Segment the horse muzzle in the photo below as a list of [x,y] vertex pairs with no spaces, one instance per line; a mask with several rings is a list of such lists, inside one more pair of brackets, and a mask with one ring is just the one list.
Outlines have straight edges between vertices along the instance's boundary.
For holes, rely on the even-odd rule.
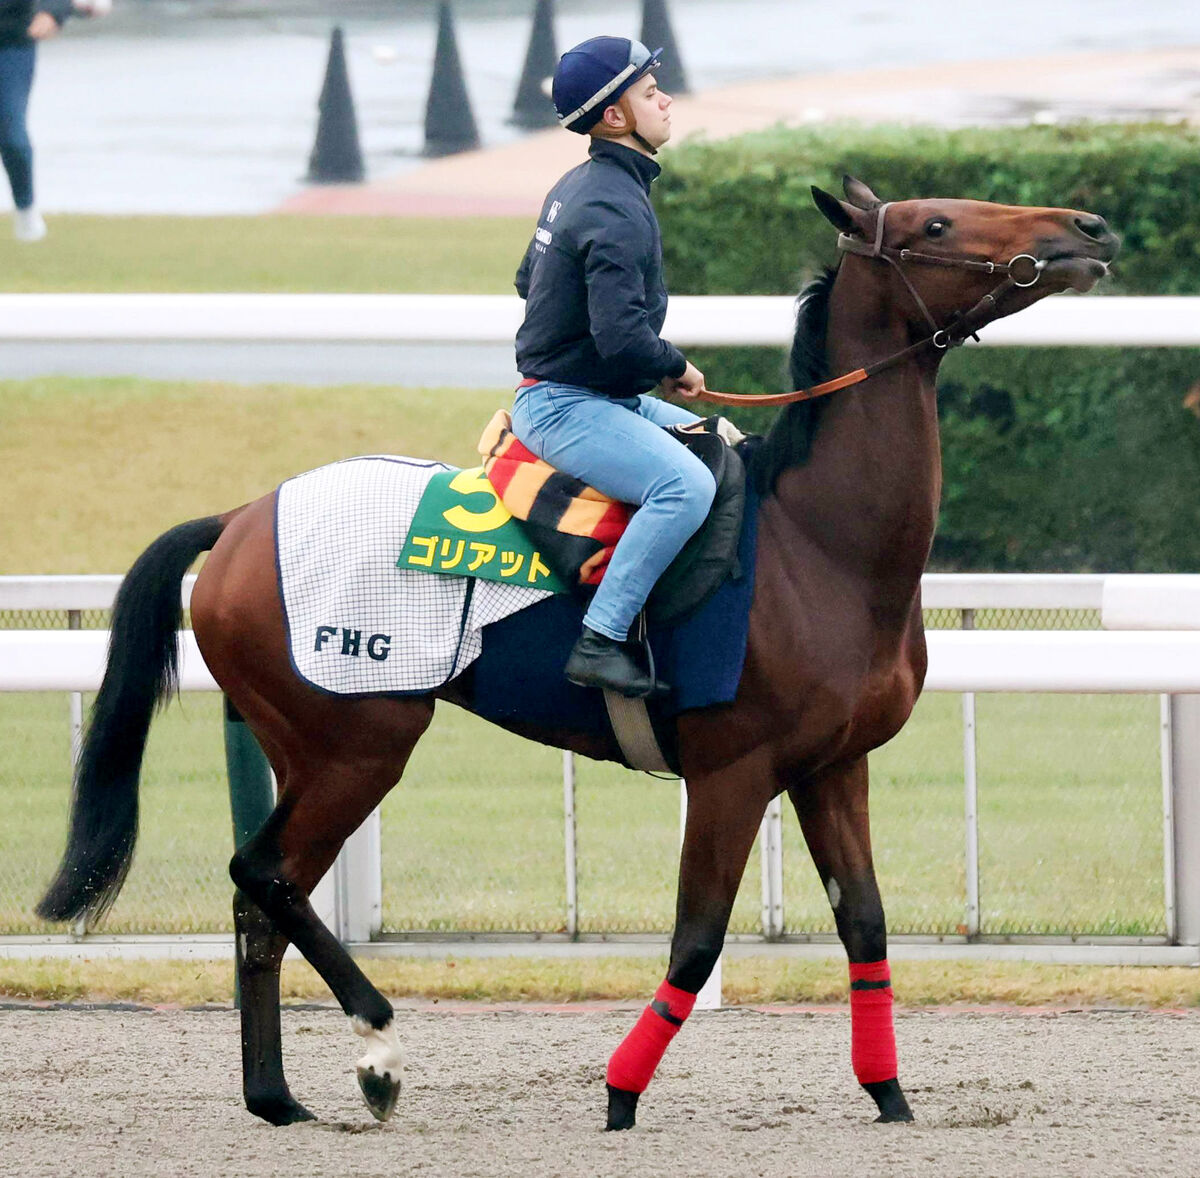
[[1042,272],[1042,279],[1060,284],[1063,288],[1084,292],[1091,290],[1101,278],[1107,274],[1109,269],[1108,261],[1100,258],[1078,255],[1061,255],[1046,260]]

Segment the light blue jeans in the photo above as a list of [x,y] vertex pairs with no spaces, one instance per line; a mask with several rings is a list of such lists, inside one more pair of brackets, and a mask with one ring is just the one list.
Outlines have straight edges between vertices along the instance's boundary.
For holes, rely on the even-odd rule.
[[512,414],[514,434],[526,447],[560,471],[580,479],[613,498],[638,507],[620,541],[583,621],[589,628],[622,642],[657,580],[706,517],[715,493],[715,480],[705,465],[661,427],[701,420],[696,414],[648,395],[615,400],[580,387],[542,382],[518,390]]

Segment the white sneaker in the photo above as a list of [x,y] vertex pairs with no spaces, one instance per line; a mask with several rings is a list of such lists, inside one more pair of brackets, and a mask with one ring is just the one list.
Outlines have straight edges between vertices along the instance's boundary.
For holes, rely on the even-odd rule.
[[18,241],[27,242],[38,242],[47,236],[47,226],[41,214],[34,206],[23,210],[16,210],[14,216],[14,236]]

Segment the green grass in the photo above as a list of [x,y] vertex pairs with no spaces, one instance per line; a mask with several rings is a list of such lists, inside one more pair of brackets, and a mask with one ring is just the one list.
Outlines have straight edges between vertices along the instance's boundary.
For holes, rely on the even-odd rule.
[[[1200,970],[1178,967],[1159,968],[1072,966],[1017,963],[896,961],[892,968],[897,1002],[910,1006],[997,1003],[1028,1006],[1083,1005],[1186,1008],[1200,1005]],[[359,959],[364,971],[389,998],[502,1002],[644,1002],[661,981],[667,964],[665,956],[576,960],[519,958]],[[232,961],[74,960],[0,960],[0,995],[15,999],[117,1001],[187,1005],[229,1004],[233,983]],[[725,1004],[846,1004],[848,989],[845,961],[741,957],[725,959],[721,993]],[[329,990],[306,963],[288,961],[283,966],[280,991],[284,1001],[330,1001]]]
[[[1163,932],[1156,703],[1143,697],[1013,698],[980,701],[984,932],[1154,934]],[[384,924],[387,929],[560,931],[565,920],[560,753],[512,737],[450,707],[443,707],[383,810]],[[230,889],[225,873],[231,842],[217,699],[191,695],[155,721],[144,774],[142,835],[131,877],[106,926],[108,931],[149,932],[228,930]],[[873,757],[873,828],[878,869],[892,932],[956,933],[962,924],[965,886],[957,697],[928,696],[900,737]],[[584,931],[668,931],[672,922],[678,842],[678,787],[614,767],[581,760],[578,784],[580,922]],[[68,789],[66,703],[61,696],[0,695],[0,781],[4,782],[6,821],[0,828],[0,932],[45,931],[29,915],[63,845]],[[833,923],[792,814],[784,813],[785,889],[788,930],[829,933]],[[753,855],[735,911],[733,931],[758,929],[759,862]],[[1041,743],[1055,747],[1022,777],[996,763],[1017,766]]]
[[0,512],[0,574],[123,572],[152,538],[180,521],[226,510],[264,494],[288,476],[353,454],[383,452],[441,458],[466,465],[476,462],[475,443],[495,409],[511,404],[512,391],[346,387],[330,389],[202,383],[180,384],[133,379],[45,379],[0,382],[0,493],[5,504],[21,504],[21,510]]
[[211,292],[512,293],[514,275],[534,227],[528,218],[490,218],[470,219],[260,216],[250,217],[112,217],[65,215],[53,217],[52,234],[34,250],[0,237],[0,292]]

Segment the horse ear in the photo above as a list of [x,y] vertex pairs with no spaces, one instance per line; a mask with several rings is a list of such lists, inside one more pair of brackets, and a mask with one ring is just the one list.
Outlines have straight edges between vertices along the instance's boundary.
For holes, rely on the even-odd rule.
[[860,221],[862,215],[860,211],[840,200],[831,194],[813,185],[811,191],[814,202],[823,215],[841,232],[848,234],[865,231]]
[[847,174],[843,176],[843,187],[847,200],[856,207],[865,211],[871,211],[879,207],[882,202],[866,184],[854,177]]

